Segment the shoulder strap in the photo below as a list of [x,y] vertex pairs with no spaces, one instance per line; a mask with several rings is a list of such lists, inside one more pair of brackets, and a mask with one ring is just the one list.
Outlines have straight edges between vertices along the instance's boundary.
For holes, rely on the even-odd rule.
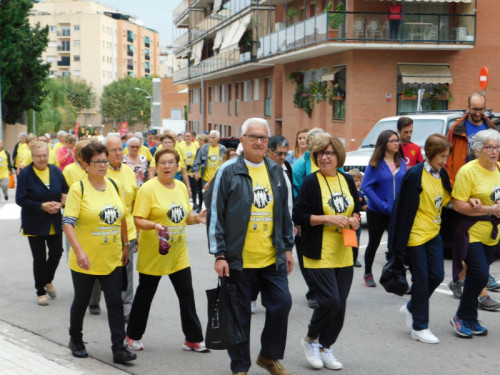
[[83,196],[84,188],[82,180],[78,181],[80,182],[81,190],[81,199],[83,199]]
[[117,185],[114,181],[114,180],[108,177],[108,180],[112,183],[118,194],[118,196],[119,194],[120,196],[118,187]]

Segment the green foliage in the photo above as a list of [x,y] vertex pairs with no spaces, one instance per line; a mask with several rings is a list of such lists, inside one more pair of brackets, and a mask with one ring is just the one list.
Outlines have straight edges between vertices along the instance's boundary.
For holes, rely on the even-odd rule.
[[[69,89],[67,88],[75,84],[68,78],[58,78],[56,79],[47,79],[43,88],[44,98],[39,108],[36,113],[36,134],[51,133],[55,133],[62,129],[69,129],[74,125],[77,116],[77,112],[68,96]],[[28,111],[28,130],[33,131],[33,110]]]
[[409,98],[410,98],[415,95],[416,95],[416,93],[413,87],[409,86],[408,87],[407,86],[403,92],[403,96]]
[[[84,81],[75,81],[71,79],[66,79],[66,94],[71,103],[77,112],[91,109],[91,106],[96,107],[95,103],[97,98],[96,94],[91,85]],[[91,103],[92,99],[92,95],[94,99],[94,103]]]
[[326,82],[322,82],[312,81],[306,86],[303,82],[303,74],[299,72],[294,72],[289,75],[288,80],[296,84],[296,90],[294,96],[294,106],[297,108],[303,109],[310,118],[315,104],[325,100],[327,97],[327,86]]
[[127,121],[130,126],[139,123],[146,124],[150,122],[151,114],[151,102],[147,97],[148,95],[144,92],[139,90],[135,90],[135,87],[141,88],[152,94],[152,80],[148,78],[126,77],[112,83],[104,88],[101,99],[103,116],[108,120]]
[[37,24],[33,29],[29,23],[28,16],[34,2],[28,0],[2,0],[0,4],[0,65],[3,109],[2,114],[7,123],[15,123],[22,115],[26,111],[32,108],[40,111],[43,98],[43,87],[51,64],[43,63],[40,58],[48,43],[48,27],[42,28]]
[[329,28],[334,29],[336,29],[341,25],[345,18],[345,6],[341,1],[337,6],[334,11],[333,8],[333,2],[329,1],[326,6],[324,11],[329,13],[328,14],[328,24]]
[[287,13],[287,17],[291,22],[295,16],[296,17],[300,16],[301,13],[299,9],[293,7],[289,7]]

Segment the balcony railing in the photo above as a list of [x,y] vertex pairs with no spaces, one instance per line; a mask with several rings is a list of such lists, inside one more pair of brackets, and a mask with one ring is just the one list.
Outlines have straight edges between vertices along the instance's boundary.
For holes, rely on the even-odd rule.
[[70,66],[70,61],[69,59],[67,60],[58,61],[57,64],[59,66]]
[[178,48],[184,47],[188,44],[189,40],[189,31],[185,30],[182,34],[177,37],[173,42],[173,45],[176,47],[180,47]]
[[264,116],[269,117],[271,117],[272,109],[272,99],[270,98],[265,98],[264,105],[265,103],[264,110]]
[[70,29],[65,29],[57,32],[57,36],[62,37],[70,37],[71,34]]
[[[288,52],[308,46],[326,42],[359,42],[363,43],[378,42],[409,44],[422,43],[430,45],[448,43],[475,44],[475,28],[476,16],[472,14],[468,15],[423,13],[405,13],[398,28],[391,29],[386,13],[348,12],[343,13],[333,12],[320,14],[263,37],[259,38],[259,47],[257,53],[257,58],[267,57]],[[340,14],[344,16],[339,19],[343,21],[335,28],[331,28],[333,17]]]
[[70,46],[59,46],[58,45],[57,50],[63,52],[68,52],[69,54],[70,50]]
[[127,69],[129,70],[133,70],[133,65],[131,65],[127,64]]
[[173,14],[173,20],[174,24],[177,24],[183,16],[187,13],[189,6],[189,0],[184,0],[174,9]]

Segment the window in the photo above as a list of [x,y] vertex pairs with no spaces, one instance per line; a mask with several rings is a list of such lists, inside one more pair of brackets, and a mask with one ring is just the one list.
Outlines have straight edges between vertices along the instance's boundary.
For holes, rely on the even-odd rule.
[[65,78],[69,78],[71,74],[69,71],[63,71],[62,73],[62,77]]
[[66,51],[70,51],[70,41],[62,41],[61,44],[61,50]]
[[227,85],[225,84],[223,85],[221,85],[221,102],[225,103],[226,101],[227,89]]
[[48,47],[58,47],[58,45],[57,41],[49,41],[48,43]]
[[259,79],[254,79],[253,82],[253,99],[254,101],[259,100]]
[[127,33],[127,41],[129,42],[133,42],[134,40],[134,35],[132,31],[130,30],[128,30]]
[[145,62],[145,71],[146,73],[150,73],[150,64],[149,62]]
[[81,74],[80,70],[75,70],[73,73],[74,76],[76,77],[80,77],[81,75]]
[[62,36],[70,36],[70,27],[66,27],[66,26],[61,28],[61,32]]
[[212,112],[212,87],[208,87],[208,113],[211,114]]
[[200,89],[196,88],[198,89],[193,89],[193,103],[197,104],[200,103]]
[[80,25],[74,25],[74,31],[80,31]]
[[73,40],[73,43],[74,47],[79,47],[80,45],[80,40]]
[[335,73],[332,83],[331,91],[332,99],[331,101],[333,110],[333,114],[332,118],[339,120],[345,120],[345,114],[346,106],[345,102],[346,86],[346,69],[344,68]]
[[227,86],[227,90],[228,108],[228,114],[231,115],[232,113],[232,96],[231,98],[232,90],[232,85],[230,84],[228,85]]
[[272,106],[271,108],[272,102],[272,78],[266,78],[265,81],[265,103],[264,115],[268,117],[272,116]]
[[49,32],[56,32],[57,30],[57,26],[49,26]]
[[151,37],[147,36],[145,38],[145,46],[148,47],[150,46],[150,38]]
[[215,102],[219,102],[220,96],[220,87],[221,86],[217,85],[215,87]]
[[243,84],[243,101],[247,102],[250,101],[251,93],[251,82],[249,81],[244,81]]
[[73,61],[78,61],[79,63],[80,59],[80,56],[78,55],[74,55],[73,57]]

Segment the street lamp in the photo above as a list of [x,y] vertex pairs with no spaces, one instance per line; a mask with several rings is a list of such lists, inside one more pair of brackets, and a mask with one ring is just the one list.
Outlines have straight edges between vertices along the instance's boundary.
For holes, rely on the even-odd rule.
[[153,117],[152,119],[153,113],[153,104],[152,100],[153,98],[151,94],[146,90],[138,87],[135,87],[134,90],[137,90],[145,92],[145,93],[149,95],[146,98],[150,100],[151,105],[150,116],[150,125],[152,128],[153,124]]

